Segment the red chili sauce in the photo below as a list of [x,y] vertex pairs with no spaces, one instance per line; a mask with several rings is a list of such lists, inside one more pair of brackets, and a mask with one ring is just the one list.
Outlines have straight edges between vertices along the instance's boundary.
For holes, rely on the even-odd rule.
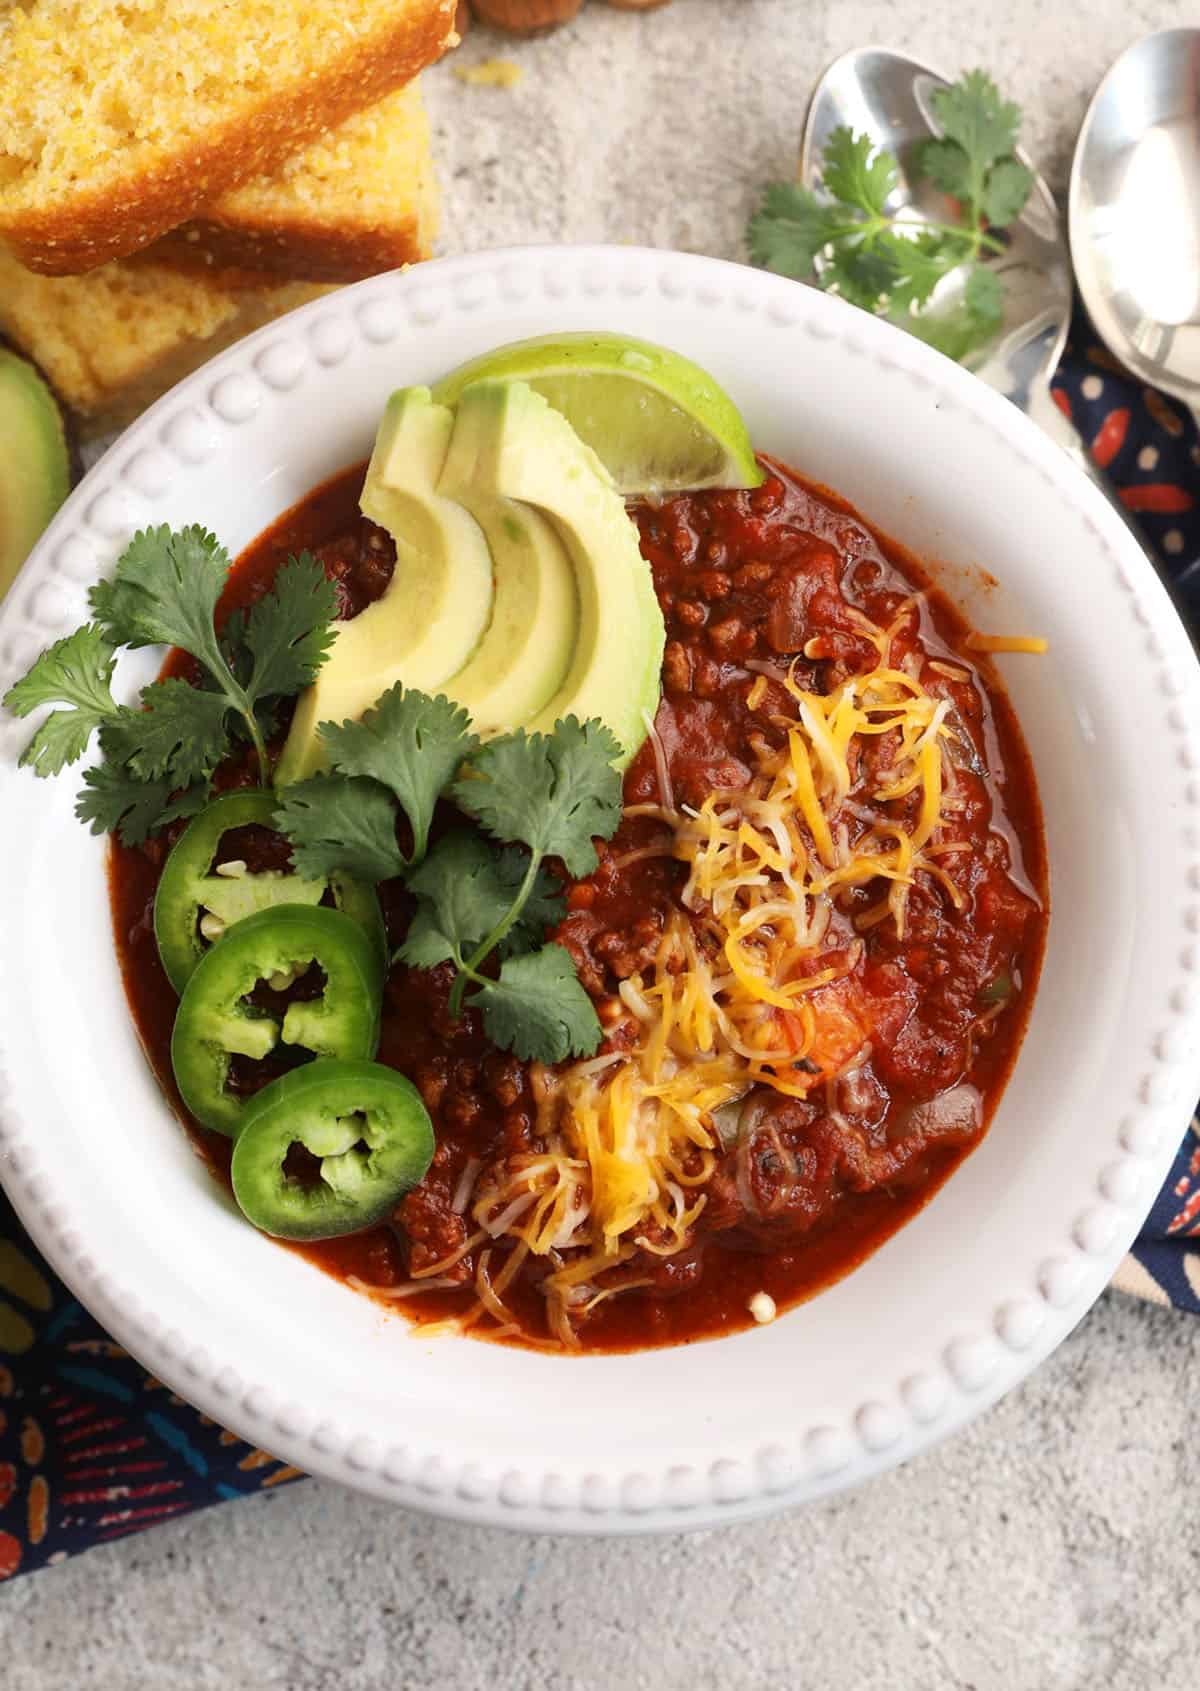
[[[758,675],[792,675],[805,690],[825,694],[872,662],[856,611],[885,626],[918,594],[892,646],[892,663],[915,662],[927,690],[949,700],[967,753],[959,770],[955,835],[971,847],[953,860],[962,911],[924,876],[911,889],[903,938],[889,921],[868,928],[859,979],[875,1014],[871,1056],[830,1112],[824,1087],[805,1100],[767,1094],[747,1131],[765,1130],[749,1149],[723,1153],[689,1245],[670,1258],[647,1254],[627,1272],[651,1283],[603,1301],[578,1327],[584,1350],[622,1350],[694,1340],[750,1325],[749,1298],[765,1290],[781,1308],[810,1297],[860,1263],[924,1204],[981,1137],[1016,1056],[1037,981],[1048,913],[1045,853],[1034,776],[1010,705],[987,661],[971,657],[968,626],[909,553],[874,532],[838,497],[774,463],[757,491],[696,493],[633,509],[667,625],[662,697],[655,721],[678,802],[700,806],[713,787],[737,788],[774,732],[767,713],[746,704]],[[395,964],[387,981],[380,1058],[414,1079],[433,1118],[438,1150],[425,1181],[401,1202],[392,1223],[302,1250],[328,1273],[391,1288],[456,1251],[469,1232],[452,1199],[467,1164],[538,1149],[530,1067],[489,1044],[474,1013],[449,1018],[450,967],[423,973]],[[686,865],[664,855],[621,861],[662,831],[661,821],[627,817],[591,877],[568,888],[568,913],[556,937],[569,948],[606,1029],[605,1052],[631,1039],[618,984],[649,964],[686,879]],[[308,547],[339,583],[339,615],[351,616],[384,591],[395,560],[390,539],[358,514],[362,465],[322,485],[246,549],[233,570],[219,614],[255,601],[288,555]],[[113,845],[111,888],[116,938],[132,1013],[152,1068],[183,1118],[168,1055],[176,1001],[155,952],[151,906],[170,834],[134,850]],[[475,1304],[473,1252],[449,1272],[463,1283],[393,1305],[418,1320],[443,1320]],[[530,1257],[504,1294],[531,1340],[547,1341],[541,1259]],[[236,847],[253,869],[287,866],[287,843],[265,830],[245,829]],[[652,743],[646,742],[625,777],[628,806],[660,797]],[[380,888],[392,945],[402,940],[411,909],[402,886]],[[229,1143],[188,1123],[196,1144],[218,1174],[227,1179]],[[850,889],[843,900],[848,918],[880,896],[878,885]],[[250,782],[248,769],[224,769],[218,786]],[[271,1076],[235,1074],[233,1084],[249,1091]],[[189,660],[173,653],[167,671],[189,674]],[[947,1095],[974,1108],[938,1108]],[[998,978],[1012,988],[996,1002]]]

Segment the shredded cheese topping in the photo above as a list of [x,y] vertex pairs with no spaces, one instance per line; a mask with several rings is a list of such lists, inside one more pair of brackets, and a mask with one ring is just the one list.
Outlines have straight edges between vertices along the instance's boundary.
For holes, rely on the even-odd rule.
[[[876,663],[824,696],[807,691],[789,673],[754,678],[745,700],[776,732],[762,737],[755,772],[745,788],[712,790],[698,809],[675,806],[664,748],[649,721],[661,802],[631,807],[626,814],[655,816],[671,830],[665,842],[631,851],[619,863],[669,853],[688,867],[679,910],[667,921],[651,967],[620,982],[620,1000],[639,1028],[633,1047],[534,1076],[541,1154],[509,1158],[479,1175],[471,1204],[472,1240],[455,1256],[426,1270],[432,1277],[486,1239],[475,1281],[480,1300],[458,1329],[489,1313],[506,1332],[519,1327],[503,1292],[530,1254],[547,1264],[541,1284],[556,1341],[577,1347],[576,1321],[606,1298],[650,1281],[632,1260],[674,1256],[688,1245],[721,1151],[720,1113],[760,1085],[799,1099],[852,1070],[870,1054],[870,1010],[856,977],[867,930],[889,920],[903,936],[911,889],[924,876],[958,909],[965,901],[947,865],[969,846],[949,836],[958,799],[951,741],[964,738],[941,687],[970,673],[913,651],[893,664],[895,637],[922,598],[904,602],[886,630],[861,616],[859,629],[875,648]],[[510,1245],[501,1273],[490,1276],[491,1240]],[[852,892],[870,884],[883,890],[866,908]]]

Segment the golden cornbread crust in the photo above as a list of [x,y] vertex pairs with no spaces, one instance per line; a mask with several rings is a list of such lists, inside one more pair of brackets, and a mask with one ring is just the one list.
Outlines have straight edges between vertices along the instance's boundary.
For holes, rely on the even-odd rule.
[[453,38],[455,0],[396,0],[395,19],[321,71],[319,79],[311,72],[289,84],[283,79],[253,104],[242,101],[227,121],[211,125],[201,138],[182,147],[176,155],[160,156],[122,180],[90,191],[76,184],[64,185],[61,201],[33,208],[0,192],[0,237],[27,268],[49,275],[73,275],[137,251],[197,213],[232,187],[267,172],[327,130],[406,83],[444,51]]
[[333,232],[324,222],[290,220],[276,230],[241,228],[197,218],[155,243],[155,256],[189,270],[230,269],[267,272],[318,282],[351,282],[430,257],[430,236],[418,216],[411,216],[403,226],[349,228]]

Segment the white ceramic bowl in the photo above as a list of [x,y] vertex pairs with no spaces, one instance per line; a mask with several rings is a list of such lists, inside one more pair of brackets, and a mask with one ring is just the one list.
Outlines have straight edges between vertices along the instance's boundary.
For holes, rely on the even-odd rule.
[[[461,1519],[575,1532],[668,1529],[746,1518],[861,1480],[950,1432],[1009,1389],[1062,1339],[1109,1279],[1163,1176],[1200,1084],[1200,871],[1197,755],[1200,679],[1186,636],[1150,566],[1105,502],[1049,441],[993,391],[914,340],[825,296],[759,272],[692,256],[619,248],[536,248],[451,260],[376,279],[310,306],[222,355],[149,411],[88,475],[38,546],[0,613],[0,688],[85,615],[85,590],[140,524],[204,522],[235,552],[325,475],[367,454],[385,396],[507,340],[552,330],[602,327],[665,342],[708,366],[741,406],[756,444],[840,491],[888,533],[935,561],[949,590],[986,629],[1047,634],[1051,656],[1002,660],[1037,769],[1048,832],[1054,912],[1042,981],[1024,1050],[987,1138],[925,1210],[848,1279],[768,1327],[685,1348],[572,1360],[457,1339],[427,1339],[248,1228],[209,1178],[146,1070],[124,1001],[110,934],[103,846],[72,819],[75,780],[38,781],[13,766],[27,727],[0,726],[0,1174],[37,1244],[93,1313],[159,1377],[235,1431],[299,1465],[384,1497]],[[120,671],[129,696],[154,668],[145,654]]]

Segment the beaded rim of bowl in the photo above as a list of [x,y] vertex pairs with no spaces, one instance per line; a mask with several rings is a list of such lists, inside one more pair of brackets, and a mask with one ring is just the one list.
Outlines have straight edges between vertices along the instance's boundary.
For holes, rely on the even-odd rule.
[[[60,1200],[31,1122],[20,1118],[5,1070],[4,1029],[0,1027],[0,1176],[39,1249],[103,1324],[161,1379],[236,1432],[310,1471],[442,1516],[538,1530],[590,1532],[678,1530],[763,1514],[853,1483],[908,1458],[995,1401],[1062,1340],[1104,1288],[1140,1225],[1185,1125],[1197,1078],[1200,1006],[1200,828],[1187,827],[1181,857],[1184,942],[1161,980],[1161,1012],[1149,1062],[1121,1112],[1117,1143],[1098,1154],[1092,1195],[1056,1248],[1012,1276],[1027,1289],[1002,1299],[977,1326],[948,1340],[930,1365],[899,1380],[890,1399],[859,1402],[840,1421],[799,1428],[790,1448],[766,1443],[748,1459],[718,1456],[707,1464],[669,1465],[656,1473],[483,1469],[444,1450],[394,1445],[314,1417],[165,1326],[135,1291],[90,1257],[80,1226]],[[362,349],[380,349],[454,315],[469,316],[491,305],[658,295],[747,317],[759,313],[771,328],[838,342],[848,358],[884,365],[988,433],[990,450],[1014,455],[1069,499],[1095,550],[1116,574],[1154,674],[1178,773],[1178,798],[1193,818],[1200,799],[1193,723],[1200,720],[1200,675],[1147,564],[1139,579],[1089,512],[1097,496],[1073,469],[1050,471],[1006,431],[992,427],[980,384],[911,338],[811,290],[722,261],[633,247],[521,248],[428,264],[347,288],[263,329],[188,378],[147,412],[87,476],[47,531],[0,614],[0,692],[46,644],[74,627],[78,590],[149,515],[147,501],[236,444],[268,395],[298,393]],[[0,720],[0,757],[11,762],[28,729]]]

